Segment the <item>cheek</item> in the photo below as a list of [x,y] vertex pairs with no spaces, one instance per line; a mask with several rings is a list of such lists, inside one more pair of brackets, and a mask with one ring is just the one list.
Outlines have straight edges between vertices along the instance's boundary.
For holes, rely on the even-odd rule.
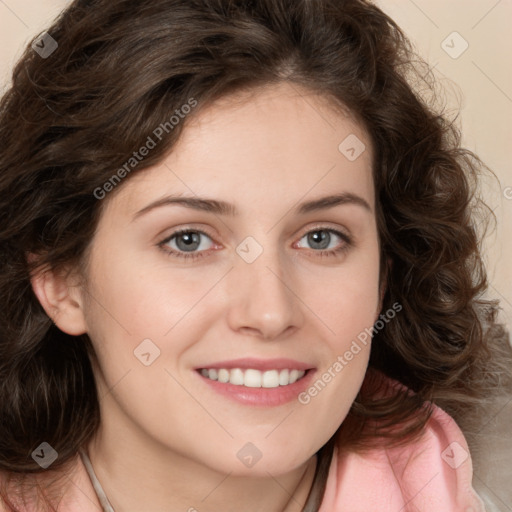
[[111,419],[125,421],[125,416],[163,442],[186,438],[189,421],[175,422],[170,429],[168,425],[169,416],[179,417],[181,411],[186,411],[189,416],[200,416],[205,412],[190,396],[181,384],[184,375],[178,370],[182,355],[199,334],[194,330],[198,327],[189,321],[197,304],[208,288],[212,286],[217,278],[211,276],[211,285],[189,273],[175,272],[172,280],[167,281],[163,279],[169,272],[147,266],[143,270],[134,262],[120,258],[112,265],[117,256],[113,252],[111,257],[96,261],[95,274],[90,276],[90,299],[86,314],[89,333],[99,360],[101,371],[96,375],[100,396],[106,397],[104,405]]
[[371,330],[378,312],[378,282],[374,279],[369,279],[367,274],[363,280],[351,273],[351,278],[338,283],[343,285],[343,290],[339,289],[334,282],[329,285],[328,290],[332,299],[327,301],[318,296],[322,320],[329,329],[325,329],[323,339],[325,343],[321,362],[309,387],[298,396],[300,410],[295,418],[307,418],[307,424],[310,431],[315,433],[313,443],[323,443],[334,434],[346,417],[356,397],[365,376],[371,349]]
[[323,322],[332,349],[338,352],[345,349],[358,334],[372,327],[379,313],[380,294],[379,289],[379,261],[378,246],[374,250],[354,255],[338,268],[332,270],[329,274],[317,275],[316,286],[308,278],[309,289],[304,291],[305,299],[312,310]]
[[171,335],[173,330],[194,308],[206,291],[214,282],[215,275],[206,280],[189,271],[177,271],[170,273],[167,269],[124,259],[117,260],[115,264],[109,265],[108,259],[104,259],[96,268],[96,275],[91,277],[92,288],[95,298],[92,302],[92,317],[89,325],[101,324],[103,333],[102,337],[109,336],[109,345],[113,341],[111,336],[115,334],[114,339],[119,339],[120,336],[133,342],[147,338],[161,340]]

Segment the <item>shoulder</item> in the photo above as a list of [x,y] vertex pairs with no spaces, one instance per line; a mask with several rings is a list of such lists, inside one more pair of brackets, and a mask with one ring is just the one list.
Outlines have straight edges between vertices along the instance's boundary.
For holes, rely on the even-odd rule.
[[[56,492],[54,496],[61,496],[57,506],[57,512],[97,512],[102,509],[95,492],[93,486],[83,462],[82,458],[78,455],[68,463],[58,481],[58,485],[64,486],[57,488],[63,492]],[[15,492],[9,484],[9,478],[5,473],[0,471],[0,485],[3,492],[8,492],[8,498],[20,512],[42,512],[41,503],[35,504],[32,502],[21,505],[20,497]],[[47,484],[46,473],[37,474],[36,478],[40,487],[45,489]],[[0,512],[12,512],[12,509],[0,498]]]
[[16,490],[18,487],[17,474],[8,472],[4,470],[0,470],[0,512],[12,512],[12,506],[19,507],[19,503],[18,498],[16,494]]
[[66,512],[70,510],[74,512],[97,512],[103,508],[98,500],[97,496],[86,468],[79,452],[76,457],[76,461],[72,471],[69,475],[67,492],[59,505],[58,511]]
[[469,510],[473,512],[486,512],[483,503],[472,487],[472,462],[467,443],[462,432],[453,419],[439,407],[434,406],[433,412],[420,439],[406,445],[392,448],[379,448],[364,454],[335,450],[328,479],[324,501],[328,507],[320,511],[347,510],[358,512],[381,509],[384,502],[387,510],[401,510],[405,512],[465,512]]

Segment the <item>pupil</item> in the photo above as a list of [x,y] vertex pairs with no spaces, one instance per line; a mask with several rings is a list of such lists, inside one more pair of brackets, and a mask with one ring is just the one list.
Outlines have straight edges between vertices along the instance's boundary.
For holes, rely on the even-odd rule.
[[[317,231],[310,234],[309,236],[313,246],[316,244],[320,244],[322,246],[316,248],[325,249],[329,244],[329,240],[330,236],[326,231],[322,230],[323,231]],[[327,239],[327,244],[322,244],[323,241],[324,243]]]
[[[179,248],[181,239],[184,243],[184,246],[185,250],[190,250],[193,244],[199,244],[199,235],[196,233],[184,233],[178,237],[176,242]],[[184,247],[180,247],[181,250]],[[193,247],[196,248],[198,247]]]

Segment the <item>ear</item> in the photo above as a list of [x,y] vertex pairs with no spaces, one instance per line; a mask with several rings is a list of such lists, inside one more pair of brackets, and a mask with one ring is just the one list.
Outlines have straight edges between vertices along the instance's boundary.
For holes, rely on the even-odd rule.
[[[30,281],[34,292],[44,310],[61,331],[71,335],[77,336],[87,332],[85,319],[83,311],[83,302],[82,289],[80,285],[71,283],[72,276],[63,271],[57,273],[47,268],[38,268],[31,275]],[[29,261],[33,260],[34,256],[30,255],[28,258]]]

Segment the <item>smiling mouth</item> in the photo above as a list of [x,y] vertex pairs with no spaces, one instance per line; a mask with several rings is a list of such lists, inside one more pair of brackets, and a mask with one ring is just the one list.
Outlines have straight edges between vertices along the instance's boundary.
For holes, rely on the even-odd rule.
[[202,376],[213,381],[252,388],[275,388],[292,384],[304,377],[308,370],[288,369],[284,369],[280,370],[274,369],[263,371],[255,369],[243,369],[239,368],[227,369],[222,368],[218,369],[212,369],[205,368],[198,370]]

